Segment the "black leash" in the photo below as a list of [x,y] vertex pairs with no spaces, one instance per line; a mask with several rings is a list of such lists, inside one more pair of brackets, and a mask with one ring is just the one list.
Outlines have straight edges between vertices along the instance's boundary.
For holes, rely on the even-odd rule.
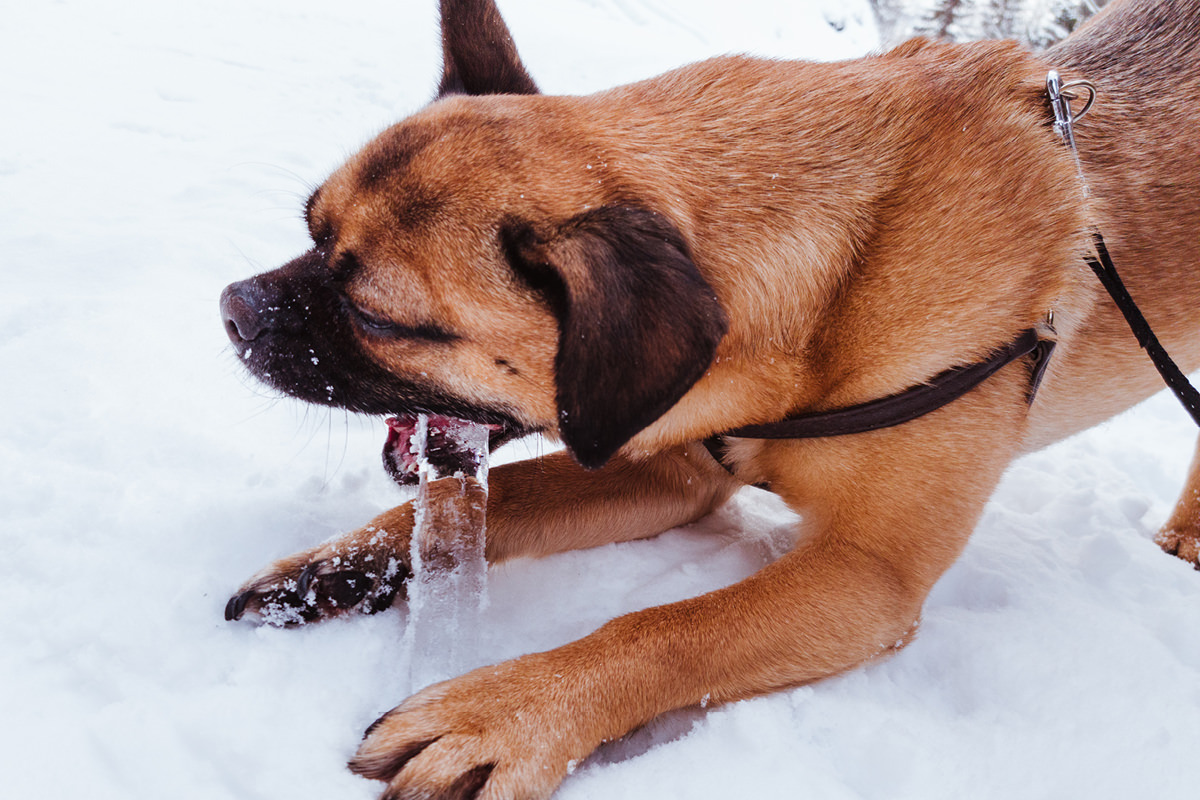
[[1190,382],[1161,344],[1123,283],[1109,254],[1102,236],[1096,231],[1093,242],[1098,257],[1089,255],[1085,260],[1098,277],[1123,315],[1141,347],[1146,351],[1163,380],[1176,396],[1198,426],[1200,426],[1200,393]]
[[[1161,344],[1121,279],[1100,232],[1096,231],[1092,234],[1095,254],[1086,256],[1085,261],[1097,276],[1123,315],[1139,344],[1147,353],[1166,384],[1177,397],[1196,424],[1200,427],[1200,392],[1192,385]],[[1047,76],[1047,91],[1055,118],[1054,126],[1062,141],[1072,152],[1085,196],[1088,192],[1073,133],[1073,123],[1079,120],[1089,110],[1096,98],[1096,88],[1086,80],[1063,84],[1057,72],[1052,70]],[[1069,102],[1078,96],[1072,93],[1072,89],[1080,89],[1089,94],[1084,106],[1078,113],[1072,113]]]

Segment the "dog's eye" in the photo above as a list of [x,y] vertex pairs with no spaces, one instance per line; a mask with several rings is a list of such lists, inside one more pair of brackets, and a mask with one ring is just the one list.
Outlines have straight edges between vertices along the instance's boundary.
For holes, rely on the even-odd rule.
[[429,342],[444,343],[457,340],[459,336],[436,325],[409,325],[391,321],[363,308],[346,297],[345,304],[351,317],[359,328],[370,335],[394,339],[420,340]]
[[391,322],[367,311],[357,305],[351,304],[353,312],[358,321],[363,327],[379,331],[387,331],[395,327]]

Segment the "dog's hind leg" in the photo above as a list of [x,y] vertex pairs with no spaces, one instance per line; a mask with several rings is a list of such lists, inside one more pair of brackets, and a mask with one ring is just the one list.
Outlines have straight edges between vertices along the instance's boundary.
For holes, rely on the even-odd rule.
[[[491,469],[487,513],[487,558],[494,563],[521,556],[536,556],[647,537],[700,518],[719,506],[741,485],[719,466],[701,445],[682,446],[641,460],[615,456],[604,468],[593,471],[582,469],[564,452]],[[249,612],[272,624],[298,624],[354,611],[372,613],[389,607],[410,576],[409,553],[413,520],[412,504],[403,504],[375,518],[368,525],[275,562],[247,580],[227,603],[224,616],[231,621]]]
[[1156,537],[1156,541],[1164,551],[1191,563],[1200,571],[1200,440],[1196,450],[1182,493],[1170,518]]

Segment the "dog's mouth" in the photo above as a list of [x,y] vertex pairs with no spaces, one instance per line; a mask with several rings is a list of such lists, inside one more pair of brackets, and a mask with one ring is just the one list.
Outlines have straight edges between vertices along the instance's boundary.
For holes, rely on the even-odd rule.
[[[371,415],[387,415],[388,433],[382,456],[386,471],[401,486],[419,483],[419,450],[413,441],[421,414],[426,415],[428,430],[424,445],[427,462],[443,475],[474,473],[489,450],[539,429],[522,422],[521,415],[511,408],[465,401],[440,387],[422,372],[420,378],[396,374],[375,361],[358,342],[352,322],[345,317],[345,304],[327,282],[325,256],[314,249],[275,271],[227,286],[221,296],[221,314],[239,360],[259,379],[282,392],[305,401]],[[479,444],[466,447],[461,443],[470,440]]]
[[[467,475],[475,475],[488,452],[463,444],[473,439],[482,440],[485,435],[487,451],[493,450],[520,434],[510,426],[494,423],[480,423],[443,415],[429,414],[426,419],[424,458],[440,475],[452,475],[460,472]],[[391,417],[386,420],[388,431],[382,455],[385,469],[395,482],[402,486],[417,485],[420,479],[421,446],[417,438],[419,431],[419,417],[415,414],[404,414]]]

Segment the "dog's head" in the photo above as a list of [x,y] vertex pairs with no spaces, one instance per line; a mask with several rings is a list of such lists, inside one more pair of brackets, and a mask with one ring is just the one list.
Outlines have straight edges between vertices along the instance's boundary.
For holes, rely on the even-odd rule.
[[693,262],[685,238],[669,219],[617,185],[596,179],[586,136],[556,115],[556,101],[538,95],[491,0],[463,0],[442,3],[444,69],[438,97],[429,107],[381,134],[315,191],[304,210],[314,247],[281,268],[226,287],[220,302],[226,329],[242,362],[262,381],[300,399],[370,414],[433,413],[492,425],[494,442],[537,430],[560,438],[583,466],[597,467],[674,405],[707,370],[728,324],[721,305]]

